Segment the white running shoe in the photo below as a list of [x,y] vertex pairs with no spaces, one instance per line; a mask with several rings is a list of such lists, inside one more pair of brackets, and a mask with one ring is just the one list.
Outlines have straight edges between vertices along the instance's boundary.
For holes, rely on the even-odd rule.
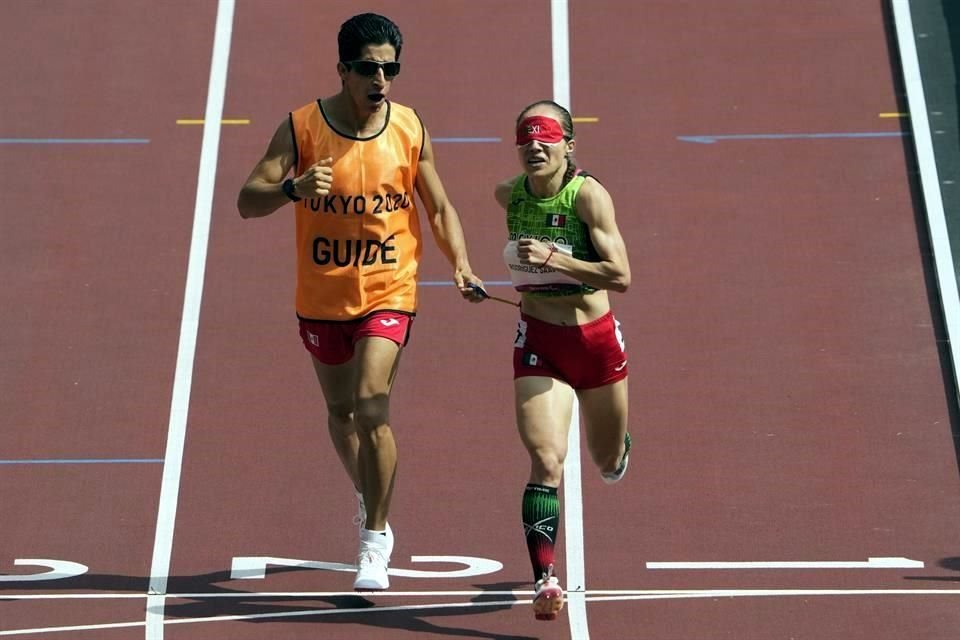
[[360,552],[357,559],[357,573],[354,583],[354,591],[383,590],[389,588],[388,565],[389,558],[384,554],[385,550],[376,545],[361,543]]
[[[362,494],[358,492],[354,492],[358,501],[358,510],[353,520],[353,524],[358,527],[358,532],[362,532],[365,528],[366,520],[366,513],[365,502]],[[386,526],[385,544],[388,561],[392,552],[394,544],[394,535],[388,522]]]
[[388,560],[389,561],[391,555],[394,547],[394,535],[389,523],[387,523],[383,537],[385,541],[385,549]]
[[384,531],[372,531],[364,528],[360,529],[360,548],[357,559],[357,574],[354,584],[354,590],[381,590],[389,588],[388,567],[394,544],[394,535],[388,523]]
[[360,530],[360,540],[361,550],[366,546],[374,546],[381,550],[389,562],[394,546],[394,534],[388,522],[384,531],[373,531],[362,528]]

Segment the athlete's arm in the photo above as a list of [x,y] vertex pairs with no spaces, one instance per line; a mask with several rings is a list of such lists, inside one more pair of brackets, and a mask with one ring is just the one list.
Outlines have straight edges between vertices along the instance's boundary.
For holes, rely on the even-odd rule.
[[242,218],[262,217],[270,214],[291,201],[281,189],[281,184],[294,164],[295,152],[291,128],[289,120],[284,120],[277,128],[264,155],[256,165],[239,192],[237,207]]
[[514,186],[515,178],[510,178],[496,185],[494,196],[496,200],[505,211],[508,208],[511,194]]
[[[281,188],[282,183],[287,175],[294,167],[296,152],[289,120],[284,120],[278,127],[273,136],[264,155],[254,168],[238,195],[237,206],[241,216],[247,218],[267,216],[291,201]],[[293,179],[294,194],[303,199],[328,194],[332,180],[332,159],[326,158],[309,167],[303,174]]]
[[425,207],[426,213],[437,245],[454,269],[454,281],[463,296],[473,301],[482,299],[467,285],[474,284],[482,287],[482,281],[473,274],[469,262],[465,240],[459,216],[448,197],[436,170],[431,140],[428,132],[424,128],[424,141],[418,164],[416,183],[416,190]]
[[522,261],[538,266],[548,262],[550,267],[595,288],[623,292],[629,287],[631,278],[626,248],[616,223],[612,199],[606,189],[594,179],[588,177],[577,194],[576,205],[577,216],[588,226],[591,240],[599,258],[599,262],[584,261],[557,251],[551,252],[549,244],[532,239],[523,239],[518,242],[518,254]]

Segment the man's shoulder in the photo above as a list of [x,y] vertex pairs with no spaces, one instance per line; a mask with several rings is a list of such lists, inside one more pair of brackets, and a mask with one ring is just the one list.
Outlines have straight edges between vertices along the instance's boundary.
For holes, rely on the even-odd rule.
[[388,99],[392,109],[393,108],[400,108],[406,110],[412,111],[415,109],[411,106],[403,103],[400,103],[392,99]]
[[422,143],[425,130],[424,124],[416,110],[411,107],[390,101],[389,123],[394,130],[402,130],[420,145]]
[[413,117],[419,119],[419,115],[416,110],[416,109],[411,106],[395,102],[391,100],[390,102],[391,116],[395,114],[407,117]]
[[296,108],[291,111],[292,114],[301,114],[321,109],[320,108],[320,99],[317,99],[310,102],[300,106]]

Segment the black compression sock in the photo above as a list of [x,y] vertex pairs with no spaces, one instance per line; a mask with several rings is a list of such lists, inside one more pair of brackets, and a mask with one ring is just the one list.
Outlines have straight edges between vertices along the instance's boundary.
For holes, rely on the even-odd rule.
[[543,578],[554,563],[554,547],[559,529],[559,502],[557,488],[533,484],[528,484],[525,489],[522,502],[522,517],[527,545],[534,574],[534,582]]

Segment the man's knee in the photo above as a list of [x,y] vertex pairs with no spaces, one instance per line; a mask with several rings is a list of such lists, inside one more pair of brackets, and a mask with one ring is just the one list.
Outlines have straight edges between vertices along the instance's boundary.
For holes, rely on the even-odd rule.
[[362,396],[357,398],[355,413],[355,418],[358,429],[365,431],[371,431],[389,424],[389,396],[385,394],[379,394],[372,396]]
[[331,422],[341,424],[352,424],[355,417],[355,402],[349,401],[339,401],[327,402],[327,412]]

